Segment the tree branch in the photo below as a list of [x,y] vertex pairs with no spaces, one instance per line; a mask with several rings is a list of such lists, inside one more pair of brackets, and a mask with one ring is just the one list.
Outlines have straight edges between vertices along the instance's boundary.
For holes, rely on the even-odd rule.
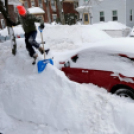
[[5,4],[7,15],[8,13],[8,0],[5,0]]

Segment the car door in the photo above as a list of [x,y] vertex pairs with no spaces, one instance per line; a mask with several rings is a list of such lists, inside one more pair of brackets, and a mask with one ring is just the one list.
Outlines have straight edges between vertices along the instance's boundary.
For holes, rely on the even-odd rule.
[[62,68],[62,71],[64,71],[66,75],[70,80],[80,83],[88,83],[89,81],[89,70],[87,69],[77,68],[65,67],[67,68]]
[[109,71],[95,70],[90,70],[89,73],[90,71],[89,76],[89,82],[94,84],[100,87],[106,88],[108,90],[112,89],[110,88],[117,84],[120,84],[119,80],[116,78],[115,78],[111,75],[114,73]]

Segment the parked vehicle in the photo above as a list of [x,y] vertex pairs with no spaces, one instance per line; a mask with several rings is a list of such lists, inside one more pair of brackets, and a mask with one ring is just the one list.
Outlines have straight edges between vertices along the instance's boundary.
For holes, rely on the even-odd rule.
[[63,62],[60,63],[65,65],[61,68],[61,69],[70,80],[80,83],[92,83],[99,86],[104,88],[108,91],[112,93],[114,93],[121,96],[129,97],[133,99],[134,99],[134,39],[130,38],[122,38],[118,39],[114,39],[100,43],[99,45],[94,45],[96,46],[86,48],[75,53],[67,60]]
[[[5,36],[0,35],[0,42],[4,42],[5,41],[10,40],[10,39],[9,35]],[[24,34],[19,34],[14,36],[17,38],[24,38]]]

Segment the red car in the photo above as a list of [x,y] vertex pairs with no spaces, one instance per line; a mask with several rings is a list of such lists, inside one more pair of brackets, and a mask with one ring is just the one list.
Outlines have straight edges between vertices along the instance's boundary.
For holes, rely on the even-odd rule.
[[120,39],[114,39],[107,41],[101,43],[101,44],[93,46],[94,47],[88,47],[84,49],[74,53],[74,55],[72,55],[64,62],[59,63],[64,65],[61,69],[70,80],[80,83],[92,83],[99,86],[104,88],[108,91],[112,93],[114,93],[121,96],[129,97],[133,99],[134,99],[134,39],[126,38]]

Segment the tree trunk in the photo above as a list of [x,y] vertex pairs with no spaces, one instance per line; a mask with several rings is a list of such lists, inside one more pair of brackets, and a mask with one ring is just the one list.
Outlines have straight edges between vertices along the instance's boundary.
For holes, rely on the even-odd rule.
[[44,3],[46,3],[47,15],[49,23],[51,23],[51,19],[50,12],[49,0],[45,0],[47,1]]
[[[12,49],[12,54],[15,55],[16,55],[17,51],[17,44],[16,40],[12,26],[7,22],[7,25],[8,33],[10,37]],[[8,0],[5,0],[5,4],[7,15],[8,13]]]
[[12,54],[15,55],[16,55],[17,51],[17,44],[16,39],[14,33],[13,28],[8,26],[7,29],[8,29],[8,33],[10,37],[12,49]]
[[57,0],[57,5],[59,16],[59,17],[61,24],[65,25],[63,24],[65,24],[64,17],[62,13],[62,2],[61,4],[60,0]]

